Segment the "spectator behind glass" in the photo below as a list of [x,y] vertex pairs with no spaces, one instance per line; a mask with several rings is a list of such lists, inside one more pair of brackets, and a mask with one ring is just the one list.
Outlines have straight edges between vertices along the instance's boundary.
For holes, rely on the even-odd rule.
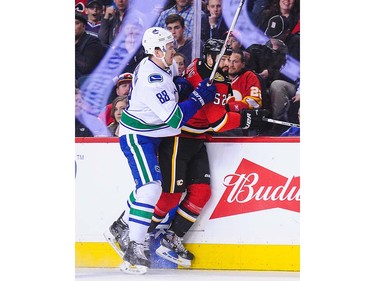
[[119,96],[115,98],[111,105],[112,105],[110,113],[111,117],[113,120],[107,127],[111,135],[111,136],[115,136],[118,137],[119,135],[119,123],[121,118],[122,110],[126,108],[128,104],[128,97],[127,95],[125,96]]
[[[290,128],[283,132],[280,136],[300,136],[300,128],[298,127],[290,127]],[[296,93],[296,95],[291,99],[291,103],[292,101],[294,105],[296,102],[300,102],[300,91],[299,86]],[[300,108],[298,108],[297,117],[298,115],[298,124],[300,124]]]
[[248,0],[246,4],[246,8],[249,16],[253,24],[255,24],[258,22],[258,18],[262,11],[269,6],[270,0]]
[[83,124],[80,122],[78,118],[81,114],[83,103],[82,97],[79,89],[77,88],[75,88],[75,137],[93,137],[93,133]]
[[[295,83],[282,80],[277,80],[273,81],[270,87],[271,104],[272,112],[272,119],[279,120],[299,124],[299,113],[300,103],[299,82],[299,78]],[[285,126],[273,124],[271,128],[267,134],[273,136],[279,136],[285,130]]]
[[193,36],[192,32],[193,26],[193,12],[194,14],[193,8],[191,2],[191,0],[175,0],[176,4],[174,5],[170,8],[166,10],[162,11],[154,26],[159,27],[166,29],[166,25],[165,21],[168,16],[172,14],[177,14],[184,18],[185,23],[185,27],[184,36],[187,38],[192,38]]
[[[299,79],[294,81],[279,71],[277,75],[273,74],[269,71],[270,77],[269,75],[268,81],[270,104],[273,119],[278,120],[295,123],[299,122],[298,116],[299,104],[299,100],[294,101],[296,93],[299,83]],[[270,19],[265,33],[270,37],[270,41],[272,45],[281,44],[281,39],[285,39],[291,30],[286,25],[285,17],[277,15]],[[264,134],[274,136],[278,136],[285,130],[285,126],[274,124],[269,124],[268,131]],[[297,42],[298,48],[293,49],[299,53],[299,37]],[[288,54],[289,54],[289,48],[285,47]],[[277,61],[277,58],[272,61]],[[295,36],[300,36],[296,34]],[[260,57],[264,57],[264,55]],[[299,55],[297,55],[298,59]]]
[[79,79],[90,74],[93,71],[100,61],[104,54],[104,50],[100,40],[96,37],[86,33],[85,29],[87,22],[86,17],[80,13],[76,12],[75,15],[75,78]]
[[[293,34],[297,33],[294,29],[299,25],[300,13],[300,0],[271,0],[268,8],[264,9],[260,15],[258,19],[257,25],[263,32],[267,29],[269,21],[273,16],[279,15],[284,17],[285,23],[285,34],[285,38],[280,39],[288,46],[290,54],[299,60],[299,50],[292,52],[292,44],[298,44],[293,41],[297,39],[291,38]],[[291,39],[293,42],[289,42]],[[299,35],[298,40],[299,42]]]
[[[170,31],[172,34],[177,44],[176,52],[178,52],[184,54],[186,58],[185,65],[186,68],[191,62],[192,60],[192,52],[193,42],[192,38],[187,38],[184,36],[184,32],[186,28],[184,22],[184,18],[181,16],[177,14],[170,14],[165,20],[166,25],[166,29]],[[201,42],[200,49],[200,55],[202,54],[203,48],[203,42]]]
[[98,37],[98,35],[101,23],[101,19],[103,11],[103,5],[101,1],[102,0],[88,0],[86,6],[85,12],[87,16],[87,20],[86,31],[87,33],[96,37]]
[[131,58],[125,67],[122,72],[129,72],[133,73],[135,69],[138,64],[145,56],[144,50],[141,44],[144,26],[142,19],[139,17],[132,17],[125,20],[127,21],[123,23],[124,25],[123,27],[125,31],[125,48],[127,52],[133,54]]
[[280,78],[280,72],[281,68],[285,65],[286,61],[286,57],[288,50],[286,45],[279,39],[284,38],[285,31],[284,26],[284,17],[280,16],[275,16],[270,19],[268,26],[265,33],[269,38],[269,39],[264,45],[260,44],[253,44],[246,49],[250,54],[249,64],[249,69],[260,75],[267,89],[269,88],[272,81]]
[[111,124],[114,120],[112,116],[111,115],[112,103],[114,99],[121,96],[128,97],[130,90],[133,77],[133,73],[124,73],[120,75],[119,74],[116,84],[115,92],[115,96],[114,97],[110,96],[109,103],[99,115],[99,119],[105,124],[107,125]]
[[293,57],[299,61],[300,55],[300,41],[299,20],[296,26],[292,30],[288,20],[285,16],[276,15],[276,16],[271,17],[269,21],[266,29],[265,34],[269,36],[283,41],[288,49],[288,55]]
[[[233,51],[245,51],[245,48],[242,46],[241,41],[241,37],[240,33],[236,32],[237,31],[232,31],[228,39],[228,43],[231,47]],[[225,32],[222,39],[225,40],[226,37],[228,33],[228,32],[229,31]]]
[[138,49],[142,39],[143,33],[144,24],[140,18],[136,19],[133,19],[133,18],[126,21],[123,28],[125,29],[125,49],[129,52],[127,53],[132,53]]
[[[262,90],[261,84],[257,75],[251,71],[247,70],[245,66],[245,57],[243,52],[239,50],[240,51],[233,51],[230,57],[229,62],[229,66],[228,73],[231,80],[231,84],[233,93],[233,96],[227,99],[227,103],[231,109],[230,111],[236,111],[238,112],[245,108],[253,109],[262,108],[262,98],[261,94]],[[237,104],[239,107],[234,106]]]
[[186,66],[186,58],[182,53],[178,53],[178,52],[174,55],[174,59],[177,64],[178,68],[178,76],[184,76],[185,74]]
[[129,7],[128,0],[113,0],[115,6],[106,6],[104,15],[101,21],[101,25],[99,31],[98,36],[103,45],[107,48],[111,45],[113,41],[119,32],[123,19],[127,13]]
[[222,0],[208,0],[207,5],[208,14],[203,14],[201,20],[201,38],[205,43],[209,38],[222,39],[224,34],[229,30],[222,15]]
[[[248,62],[250,58],[250,55],[242,44],[241,41],[241,34],[238,32],[234,30],[235,31],[232,31],[228,39],[228,45],[232,46],[231,47],[233,52],[237,52],[242,51],[245,59],[245,65],[247,69],[249,67]],[[228,32],[229,31],[225,32],[222,39],[225,41]]]

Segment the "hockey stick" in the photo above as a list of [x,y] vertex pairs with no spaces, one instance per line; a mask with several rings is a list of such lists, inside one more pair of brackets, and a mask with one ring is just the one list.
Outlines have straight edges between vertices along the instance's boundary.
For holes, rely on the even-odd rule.
[[298,124],[287,122],[282,121],[278,120],[271,119],[263,117],[262,120],[263,121],[271,123],[273,123],[277,124],[291,127],[295,127],[300,128],[300,124]]
[[212,84],[214,79],[215,74],[218,67],[221,59],[225,52],[226,47],[230,36],[238,19],[240,13],[245,0],[241,0],[238,7],[233,19],[232,23],[229,29],[223,46],[217,58],[213,69],[209,78],[208,86]]

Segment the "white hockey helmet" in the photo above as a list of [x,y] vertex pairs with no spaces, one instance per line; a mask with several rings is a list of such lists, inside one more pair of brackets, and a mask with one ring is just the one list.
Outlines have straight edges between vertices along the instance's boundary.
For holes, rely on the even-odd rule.
[[156,47],[160,48],[165,54],[166,50],[166,46],[167,44],[175,41],[173,36],[171,32],[165,29],[158,27],[151,27],[145,31],[144,36],[143,34],[142,44],[145,50],[146,55],[147,54],[154,54],[154,51]]

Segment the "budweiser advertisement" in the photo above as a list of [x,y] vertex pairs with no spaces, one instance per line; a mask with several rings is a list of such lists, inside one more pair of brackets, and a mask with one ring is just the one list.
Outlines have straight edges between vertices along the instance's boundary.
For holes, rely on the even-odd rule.
[[275,208],[280,208],[299,212],[300,206],[299,181],[299,177],[294,176],[288,178],[253,162],[243,158],[235,172],[224,176],[223,180],[224,192],[220,200],[214,210],[210,218],[211,219],[264,210]]

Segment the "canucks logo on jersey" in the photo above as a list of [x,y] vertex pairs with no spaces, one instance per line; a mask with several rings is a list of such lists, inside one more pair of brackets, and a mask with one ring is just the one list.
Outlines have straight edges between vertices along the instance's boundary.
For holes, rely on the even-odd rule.
[[162,82],[163,80],[163,76],[159,74],[150,74],[148,77],[148,79],[149,83]]

